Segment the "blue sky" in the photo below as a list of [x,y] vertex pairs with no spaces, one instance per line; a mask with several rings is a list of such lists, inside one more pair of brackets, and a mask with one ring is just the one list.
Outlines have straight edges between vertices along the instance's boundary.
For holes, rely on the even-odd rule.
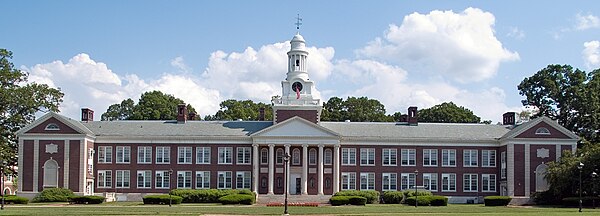
[[587,71],[600,67],[600,3],[592,1],[308,1],[15,1],[3,2],[2,25],[0,47],[14,51],[13,64],[30,74],[30,81],[46,83],[59,88],[66,94],[62,109],[63,114],[77,119],[80,107],[90,107],[100,115],[112,104],[127,98],[137,100],[143,91],[160,90],[183,99],[197,108],[202,116],[216,113],[220,101],[232,98],[268,102],[273,95],[281,94],[281,80],[285,78],[288,42],[296,32],[294,22],[297,13],[304,19],[300,32],[306,40],[311,52],[309,56],[309,74],[316,83],[319,95],[325,101],[331,97],[364,96],[380,100],[391,114],[396,111],[405,112],[408,106],[414,105],[425,108],[447,101],[453,101],[472,110],[484,119],[500,121],[502,112],[523,110],[516,87],[519,82],[549,64],[568,64]]

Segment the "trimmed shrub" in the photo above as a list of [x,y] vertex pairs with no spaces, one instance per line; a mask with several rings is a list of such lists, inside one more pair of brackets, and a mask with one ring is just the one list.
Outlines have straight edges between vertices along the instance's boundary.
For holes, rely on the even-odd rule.
[[410,206],[414,206],[415,204],[415,199],[417,199],[418,205],[419,206],[429,206],[430,204],[430,200],[431,196],[418,196],[418,198],[414,197],[407,197],[405,200],[405,204],[409,205]]
[[105,198],[106,197],[98,196],[73,196],[69,197],[69,203],[80,204],[100,204],[104,202]]
[[68,198],[71,196],[74,196],[74,194],[70,189],[60,188],[47,188],[33,198],[32,202],[68,202]]
[[220,203],[219,198],[229,195],[234,194],[246,194],[254,196],[256,195],[248,189],[237,190],[235,189],[175,189],[170,191],[170,194],[182,197],[183,199],[182,203]]
[[143,203],[146,204],[157,204],[168,205],[169,203],[170,198],[171,200],[171,204],[181,204],[183,198],[182,197],[173,195],[171,196],[163,194],[161,195],[148,195],[143,197]]
[[[431,191],[423,190],[418,190],[417,192],[418,196],[433,196],[433,195]],[[415,190],[411,190],[410,189],[402,191],[404,195],[406,198],[415,196]]]
[[364,206],[366,204],[367,200],[365,197],[355,196],[351,196],[349,199],[349,204],[354,205],[360,205]]
[[337,192],[334,196],[359,196],[363,197],[367,199],[367,204],[371,204],[378,203],[379,201],[380,194],[378,191],[372,190],[364,190],[360,191],[356,190],[344,190],[346,191],[341,191]]
[[332,196],[329,201],[332,206],[336,206],[345,205],[349,204],[350,201],[349,200],[351,196]]
[[230,204],[241,204],[250,205],[254,204],[256,200],[254,195],[246,194],[229,194],[231,195],[227,195],[220,198],[219,199],[220,202],[225,205]]
[[448,198],[444,196],[433,195],[435,196],[429,196],[430,201],[430,205],[433,206],[447,206],[448,202]]
[[404,198],[404,195],[402,191],[385,191],[382,196],[383,202],[386,204],[400,204]]
[[487,196],[485,197],[484,198],[484,202],[485,206],[507,206],[510,202],[512,199],[511,197],[507,196]]
[[[565,197],[567,198],[563,198],[561,204],[568,207],[575,207],[579,206],[579,197]],[[596,202],[600,201],[600,199],[599,197],[595,197],[585,196],[587,197],[582,197],[582,206],[592,206],[593,204],[593,200],[597,201]]]
[[29,199],[24,197],[20,197],[15,195],[9,195],[5,196],[5,203],[8,204],[27,204],[29,201]]
[[543,192],[535,192],[530,195],[530,198],[538,205],[557,205],[562,204],[562,200],[560,196],[557,196],[550,191],[545,191]]

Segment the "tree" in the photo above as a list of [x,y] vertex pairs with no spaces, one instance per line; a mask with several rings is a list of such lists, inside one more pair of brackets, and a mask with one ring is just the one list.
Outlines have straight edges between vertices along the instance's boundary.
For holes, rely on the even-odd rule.
[[[103,113],[101,118],[103,121],[122,120],[173,120],[177,119],[177,105],[186,103],[184,101],[171,95],[163,93],[159,91],[150,91],[142,94],[137,104],[134,104],[131,98],[124,100],[119,104],[114,104],[110,106],[105,113]],[[189,104],[187,106],[188,113],[195,113],[195,109]]]
[[377,100],[364,97],[348,97],[345,101],[342,99],[337,97],[333,97],[323,104],[323,110],[320,118],[324,121],[342,121],[349,120],[355,122],[390,122],[395,120],[391,115],[386,115],[385,106]]
[[470,110],[462,106],[459,107],[452,102],[446,102],[434,106],[430,108],[420,110],[418,114],[419,122],[426,122],[449,123],[480,123],[481,118],[477,116]]
[[260,108],[265,108],[265,120],[272,120],[273,118],[272,110],[271,106],[263,103],[262,102],[256,103],[250,100],[245,100],[241,101],[230,99],[220,103],[220,110],[215,113],[215,115],[207,115],[204,120],[236,120],[240,119],[245,120],[259,120],[259,112]]
[[52,88],[45,84],[28,83],[28,74],[20,70],[16,69],[11,61],[12,57],[12,52],[5,49],[0,49],[0,147],[0,159],[11,165],[16,164],[16,153],[18,148],[17,144],[18,140],[16,136],[17,131],[33,121],[37,112],[47,112],[49,111],[58,112],[60,103],[63,101],[63,93],[58,89]]

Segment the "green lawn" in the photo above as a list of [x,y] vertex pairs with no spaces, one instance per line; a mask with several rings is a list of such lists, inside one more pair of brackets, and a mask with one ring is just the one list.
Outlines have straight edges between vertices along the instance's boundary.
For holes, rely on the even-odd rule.
[[[249,206],[224,206],[217,204],[190,204],[174,205],[173,207],[153,205],[142,205],[141,202],[121,202],[117,203],[108,203],[100,205],[69,205],[64,203],[60,203],[41,205],[10,205],[0,212],[0,215],[51,215],[55,216],[64,215],[185,215],[223,214],[224,215],[281,215],[283,212],[283,207]],[[577,212],[577,208],[511,207],[486,207],[482,205],[450,205],[446,207],[413,207],[402,205],[384,205],[374,204],[365,206],[346,206],[334,207],[330,206],[316,207],[289,207],[289,214],[294,215],[405,215],[491,215],[517,215],[521,216],[534,215],[552,216],[553,215],[600,215],[600,209],[584,209],[583,214]]]

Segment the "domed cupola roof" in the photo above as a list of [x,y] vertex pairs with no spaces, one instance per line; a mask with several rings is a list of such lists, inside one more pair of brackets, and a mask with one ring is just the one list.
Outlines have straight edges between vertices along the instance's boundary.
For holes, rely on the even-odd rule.
[[307,51],[306,49],[305,42],[304,38],[299,34],[296,34],[292,39],[290,42],[291,46],[291,51],[297,51],[295,50],[302,51]]

